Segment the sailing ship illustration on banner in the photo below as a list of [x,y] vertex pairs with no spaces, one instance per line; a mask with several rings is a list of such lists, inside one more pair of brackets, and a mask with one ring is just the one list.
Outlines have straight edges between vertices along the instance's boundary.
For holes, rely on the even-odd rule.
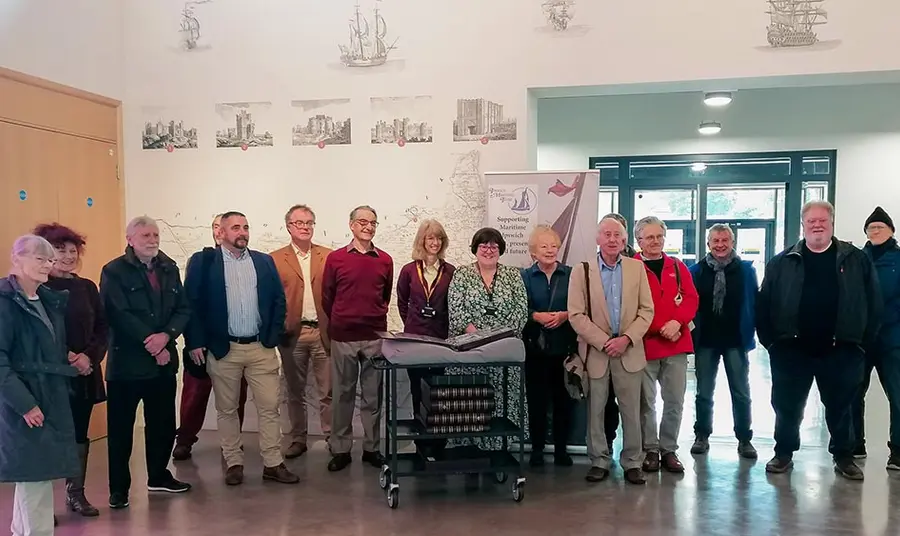
[[361,12],[359,4],[356,4],[354,16],[349,20],[349,43],[345,45],[338,45],[341,52],[341,62],[348,67],[371,67],[383,65],[387,60],[389,55],[396,47],[397,38],[389,46],[386,41],[388,29],[387,24],[378,7],[380,0],[376,0],[376,4],[373,12],[374,30],[369,19]]
[[576,0],[546,0],[542,5],[543,10],[549,24],[557,31],[564,31],[568,28],[569,22],[574,18],[573,9]]
[[548,189],[548,193],[554,194],[559,197],[565,197],[574,193],[572,198],[556,220],[552,225],[553,230],[558,234],[563,245],[561,249],[560,262],[566,264],[570,249],[574,227],[577,220],[578,210],[582,195],[583,188],[586,181],[586,173],[578,173],[571,185],[567,185],[558,179],[554,185]]
[[821,7],[825,0],[766,0],[769,7],[770,23],[767,27],[767,35],[768,43],[773,47],[791,47],[810,46],[818,42],[818,37],[814,30],[815,26],[827,24],[827,12]]
[[191,3],[185,3],[181,16],[180,30],[182,43],[185,48],[189,50],[196,48],[198,41],[201,37],[199,21],[195,15]]

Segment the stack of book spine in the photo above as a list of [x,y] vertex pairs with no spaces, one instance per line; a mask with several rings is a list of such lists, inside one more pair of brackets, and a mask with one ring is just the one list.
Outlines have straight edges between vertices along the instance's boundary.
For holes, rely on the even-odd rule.
[[485,375],[460,375],[458,376],[438,376],[422,379],[422,405],[416,417],[428,434],[479,433],[490,431],[490,423],[495,407],[495,391]]

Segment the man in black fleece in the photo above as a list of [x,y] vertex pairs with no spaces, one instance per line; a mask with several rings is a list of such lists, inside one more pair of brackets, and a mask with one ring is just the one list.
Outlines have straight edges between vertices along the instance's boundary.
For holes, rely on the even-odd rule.
[[803,240],[769,261],[757,302],[757,332],[760,343],[769,350],[772,376],[772,403],[776,414],[775,433],[775,456],[765,465],[769,473],[784,473],[793,467],[792,455],[800,446],[799,429],[811,384],[815,380],[826,411],[826,421],[831,437],[830,451],[833,457],[835,470],[847,479],[862,480],[864,475],[852,459],[856,443],[851,409],[863,380],[865,361],[865,349],[871,347],[877,335],[883,307],[876,271],[868,256],[850,243],[835,239],[833,235],[834,207],[826,201],[812,201],[802,208]]

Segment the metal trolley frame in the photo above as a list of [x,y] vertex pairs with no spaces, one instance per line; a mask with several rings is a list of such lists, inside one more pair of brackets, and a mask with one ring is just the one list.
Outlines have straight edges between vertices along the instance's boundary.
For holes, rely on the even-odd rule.
[[[385,371],[383,384],[385,413],[384,420],[385,464],[379,473],[379,485],[386,491],[388,507],[395,509],[399,506],[399,477],[447,474],[465,474],[478,473],[491,474],[498,484],[506,483],[510,475],[514,477],[511,487],[512,498],[516,503],[524,500],[525,438],[525,376],[524,361],[514,362],[445,363],[423,364],[405,364],[393,363],[384,358],[377,358],[374,363],[375,368]],[[502,386],[500,415],[495,414],[491,419],[489,431],[472,433],[428,434],[416,419],[398,419],[397,375],[399,371],[414,368],[442,368],[446,367],[467,368],[502,368]],[[490,458],[489,468],[480,465],[468,469],[462,465],[439,467],[429,467],[419,453],[398,453],[397,442],[421,439],[460,439],[465,438],[502,438],[502,446],[500,450],[487,451]],[[520,371],[518,397],[519,417],[515,423],[510,417],[510,377],[509,370],[517,367]],[[516,439],[518,444],[517,455],[515,451],[510,451],[510,438]]]

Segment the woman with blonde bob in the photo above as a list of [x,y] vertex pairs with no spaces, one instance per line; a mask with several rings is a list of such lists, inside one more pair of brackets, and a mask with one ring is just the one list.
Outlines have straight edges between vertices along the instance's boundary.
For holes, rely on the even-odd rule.
[[544,464],[543,454],[547,433],[547,410],[552,406],[553,418],[554,461],[556,465],[566,466],[572,465],[572,460],[566,451],[572,425],[573,403],[565,387],[563,360],[576,349],[577,337],[568,321],[567,298],[571,267],[559,262],[558,257],[561,241],[558,233],[549,226],[539,225],[533,231],[529,239],[529,247],[534,263],[530,268],[523,269],[522,274],[528,299],[528,319],[523,334],[526,351],[526,390],[529,412],[530,441],[532,446],[531,466],[539,466]]
[[15,241],[11,255],[12,267],[8,277],[0,279],[0,482],[16,483],[11,531],[14,536],[35,535],[52,535],[54,531],[53,496],[52,480],[77,477],[80,471],[75,446],[75,428],[69,404],[70,381],[79,373],[68,359],[65,324],[67,294],[54,291],[45,286],[56,261],[56,250],[45,238],[26,234]]
[[[447,235],[442,225],[437,220],[427,219],[421,223],[413,243],[412,252],[412,261],[404,266],[400,272],[397,285],[398,308],[404,325],[404,331],[412,334],[433,336],[444,339],[449,336],[448,289],[456,267],[443,260],[449,243]],[[439,368],[414,368],[408,370],[414,412],[418,413],[421,400],[421,382],[424,377],[444,374],[444,370]],[[415,443],[423,455],[435,457],[445,445],[445,440],[420,440]]]

